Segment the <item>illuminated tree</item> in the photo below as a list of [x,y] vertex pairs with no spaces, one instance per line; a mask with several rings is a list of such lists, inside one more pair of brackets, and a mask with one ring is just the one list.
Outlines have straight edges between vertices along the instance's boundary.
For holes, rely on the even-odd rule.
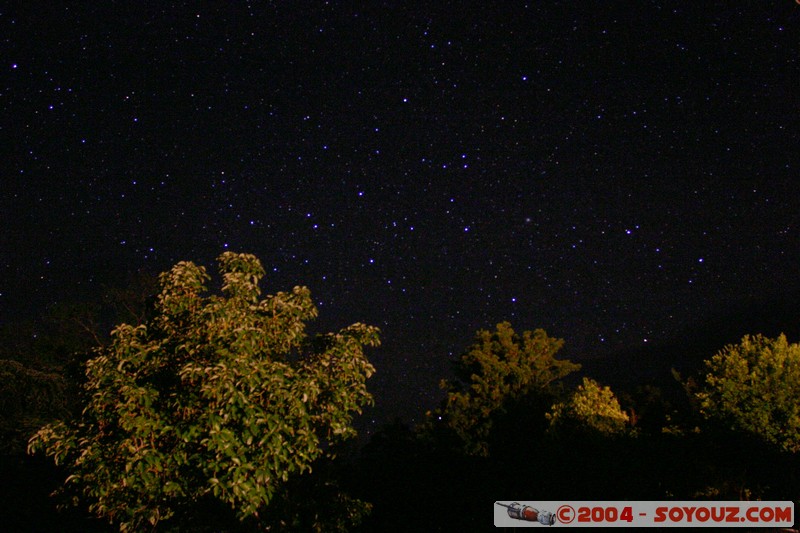
[[[86,366],[88,402],[79,421],[45,426],[32,438],[28,449],[46,453],[70,472],[64,487],[74,487],[93,513],[119,524],[121,530],[138,530],[171,517],[180,508],[215,499],[233,508],[240,519],[259,520],[275,495],[294,477],[310,470],[315,459],[332,455],[331,445],[355,434],[351,417],[372,401],[364,382],[375,370],[364,356],[363,347],[379,345],[377,328],[359,324],[309,340],[305,332],[306,322],[318,315],[307,288],[299,287],[259,299],[263,267],[254,255],[225,253],[218,259],[223,280],[222,296],[206,295],[207,270],[190,262],[182,262],[160,276],[161,289],[153,319],[138,327],[122,324],[113,331],[111,344],[98,350]],[[355,520],[365,505],[348,500]]]
[[557,403],[552,406],[551,411],[546,416],[553,428],[566,425],[581,429],[589,429],[607,435],[623,433],[630,417],[622,410],[616,397],[608,386],[602,386],[592,379],[584,377],[582,383],[566,402]]
[[443,409],[433,414],[436,418],[441,417],[446,426],[453,430],[463,442],[467,453],[477,455],[488,455],[487,439],[492,428],[492,416],[501,411],[512,401],[520,399],[530,394],[547,392],[554,382],[579,369],[580,365],[553,357],[563,345],[563,340],[549,337],[544,330],[525,331],[520,338],[507,321],[496,325],[496,331],[479,330],[472,346],[461,356],[456,365],[457,382],[442,382],[442,387],[448,390]]
[[702,413],[709,418],[721,421],[732,429],[738,429],[755,435],[789,452],[800,452],[800,345],[788,343],[784,334],[774,339],[757,335],[744,337],[739,345],[728,345],[705,363],[708,370],[703,387],[695,395],[700,403]]

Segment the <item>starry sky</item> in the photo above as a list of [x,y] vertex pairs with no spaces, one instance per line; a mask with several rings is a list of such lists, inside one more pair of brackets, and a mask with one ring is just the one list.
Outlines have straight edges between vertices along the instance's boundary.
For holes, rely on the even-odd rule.
[[800,123],[799,4],[792,0],[725,2],[598,1],[268,2],[233,0],[225,2],[22,2],[0,8],[0,103],[2,234],[0,249],[0,321],[38,315],[55,303],[85,298],[137,271],[158,273],[185,259],[215,268],[215,258],[224,250],[255,253],[267,267],[266,293],[307,284],[320,310],[319,328],[329,330],[360,321],[381,327],[384,346],[369,355],[379,373],[370,381],[378,403],[370,416],[383,421],[396,415],[415,422],[442,397],[437,384],[478,330],[508,319],[518,331],[540,327],[567,341],[562,356],[619,371],[621,353],[679,344],[686,333],[736,307],[747,320],[747,308],[778,309],[800,294]]

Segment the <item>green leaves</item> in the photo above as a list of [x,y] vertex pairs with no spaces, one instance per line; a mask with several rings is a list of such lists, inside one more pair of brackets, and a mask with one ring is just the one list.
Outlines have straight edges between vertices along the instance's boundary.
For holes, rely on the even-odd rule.
[[224,296],[206,296],[207,271],[191,263],[183,261],[162,276],[155,318],[139,327],[122,324],[114,330],[110,346],[98,350],[86,367],[88,401],[80,421],[43,427],[30,442],[29,451],[46,453],[70,469],[69,486],[76,486],[93,512],[121,525],[120,530],[136,530],[169,518],[177,507],[210,494],[235,509],[241,519],[258,516],[286,480],[307,470],[336,441],[354,435],[352,416],[373,401],[366,388],[366,380],[374,371],[362,348],[379,344],[377,328],[359,324],[308,341],[304,326],[318,314],[307,288],[299,287],[260,299],[259,282],[265,271],[253,255],[226,252],[219,259]]
[[259,260],[253,254],[238,254],[231,252],[225,252],[219,258],[219,267],[224,279],[223,292],[230,297],[240,297],[255,300],[260,293],[258,284],[266,273]]
[[706,362],[708,371],[703,389],[695,393],[705,417],[719,420],[730,427],[754,434],[786,451],[800,452],[800,352],[800,345],[788,343],[784,335],[772,339],[759,335],[744,337],[739,345],[728,345]]
[[616,397],[608,386],[602,386],[593,379],[584,377],[582,383],[566,402],[555,403],[546,415],[552,427],[568,425],[584,430],[588,429],[606,435],[610,435],[623,433],[629,420],[629,416],[622,410]]
[[563,340],[549,337],[543,330],[525,331],[521,337],[516,334],[507,321],[496,325],[496,331],[478,330],[474,343],[460,358],[456,366],[456,374],[460,381],[454,383],[442,382],[443,388],[449,389],[444,408],[441,412],[447,426],[454,430],[464,443],[467,453],[478,455],[488,455],[487,439],[492,426],[491,416],[502,408],[507,402],[521,398],[533,392],[544,392],[556,381],[579,369],[580,365],[553,357],[563,345]]

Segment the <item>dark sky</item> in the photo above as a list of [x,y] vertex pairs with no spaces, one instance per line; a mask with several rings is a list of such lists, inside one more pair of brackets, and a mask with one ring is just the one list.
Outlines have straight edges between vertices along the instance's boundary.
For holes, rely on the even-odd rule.
[[384,347],[369,354],[379,371],[371,383],[378,402],[374,416],[417,419],[440,398],[438,383],[478,329],[508,319],[518,331],[540,327],[566,340],[564,357],[613,363],[616,353],[681,342],[682,334],[732,308],[753,306],[767,309],[800,292],[800,78],[798,66],[800,7],[795,1],[707,2],[252,2],[174,3],[161,0],[133,2],[23,2],[0,8],[0,106],[2,221],[0,256],[0,320],[39,315],[53,303],[87,297],[137,271],[159,272],[184,259],[215,269],[214,259],[225,249],[255,253],[268,268],[267,293],[307,284],[320,307],[319,326],[332,330],[360,320],[382,328]]

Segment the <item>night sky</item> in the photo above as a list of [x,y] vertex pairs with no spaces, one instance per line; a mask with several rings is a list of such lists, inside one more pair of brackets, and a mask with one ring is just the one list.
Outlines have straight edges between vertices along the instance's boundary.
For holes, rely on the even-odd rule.
[[508,319],[517,331],[539,327],[566,341],[563,357],[614,367],[617,354],[679,344],[685,334],[731,309],[743,309],[747,328],[747,308],[779,308],[800,292],[800,64],[800,5],[793,0],[741,2],[254,2],[235,0],[211,3],[133,2],[21,2],[0,8],[0,103],[2,231],[0,250],[0,321],[39,316],[52,304],[89,297],[139,271],[158,273],[185,259],[216,269],[215,258],[225,250],[254,253],[267,267],[266,293],[307,284],[320,309],[319,329],[332,330],[360,321],[381,327],[384,346],[368,354],[379,372],[370,382],[378,404],[369,416],[381,422],[396,415],[415,422],[442,397],[438,382],[449,375],[450,362],[470,343],[475,331]]

